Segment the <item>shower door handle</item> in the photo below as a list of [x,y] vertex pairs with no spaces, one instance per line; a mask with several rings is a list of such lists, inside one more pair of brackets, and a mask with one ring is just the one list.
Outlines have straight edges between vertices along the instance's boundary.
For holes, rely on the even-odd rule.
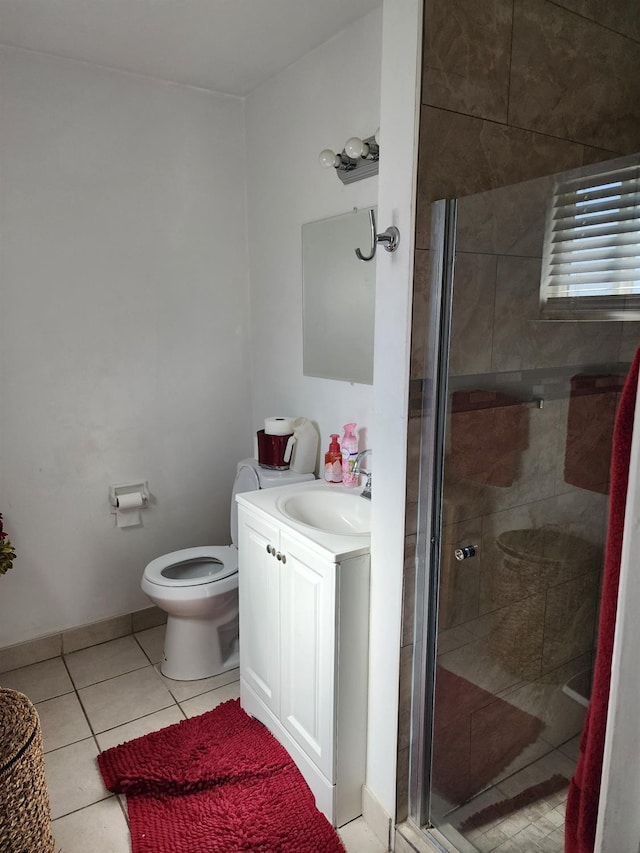
[[478,547],[477,545],[468,545],[462,547],[455,550],[454,553],[455,558],[459,561],[463,561],[470,558],[475,556],[477,551]]

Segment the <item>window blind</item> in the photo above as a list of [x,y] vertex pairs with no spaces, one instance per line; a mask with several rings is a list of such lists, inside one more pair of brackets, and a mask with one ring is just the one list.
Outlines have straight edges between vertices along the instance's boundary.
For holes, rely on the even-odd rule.
[[624,165],[603,164],[589,175],[557,181],[547,216],[541,282],[542,318],[601,320],[640,319],[640,165],[629,165],[629,158],[625,158]]

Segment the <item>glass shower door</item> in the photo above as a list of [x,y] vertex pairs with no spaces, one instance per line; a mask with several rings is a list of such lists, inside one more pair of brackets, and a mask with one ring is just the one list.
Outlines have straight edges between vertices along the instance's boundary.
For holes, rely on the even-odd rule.
[[423,424],[424,469],[421,474],[421,532],[424,560],[430,567],[430,620],[438,628],[424,641],[424,664],[428,671],[422,709],[430,746],[424,765],[422,822],[434,827],[461,850],[494,850],[509,839],[514,849],[564,850],[563,808],[588,701],[607,520],[609,463],[615,412],[627,368],[640,335],[636,322],[546,322],[540,318],[540,281],[548,202],[558,178],[554,176],[463,198],[436,213],[440,243],[435,269],[441,291],[432,301],[432,329],[440,344],[431,350]]

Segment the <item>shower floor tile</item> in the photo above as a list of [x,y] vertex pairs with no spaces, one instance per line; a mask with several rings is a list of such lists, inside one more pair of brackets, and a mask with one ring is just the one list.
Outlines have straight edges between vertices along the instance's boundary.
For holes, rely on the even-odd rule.
[[570,779],[576,764],[556,749],[541,758],[447,815],[446,820],[469,840],[480,853],[560,853],[564,848],[564,814],[568,787],[522,806],[511,814],[488,818],[482,825],[466,830],[464,824],[469,818],[490,806],[511,798],[558,773]]

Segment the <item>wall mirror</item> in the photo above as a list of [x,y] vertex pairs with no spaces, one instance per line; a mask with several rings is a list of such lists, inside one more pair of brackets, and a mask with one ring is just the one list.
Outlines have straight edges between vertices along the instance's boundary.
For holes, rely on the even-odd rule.
[[355,248],[361,248],[367,254],[371,243],[368,207],[344,214],[304,224],[302,229],[303,292],[303,375],[369,384],[373,384],[375,285],[376,261],[364,262],[355,257]]

